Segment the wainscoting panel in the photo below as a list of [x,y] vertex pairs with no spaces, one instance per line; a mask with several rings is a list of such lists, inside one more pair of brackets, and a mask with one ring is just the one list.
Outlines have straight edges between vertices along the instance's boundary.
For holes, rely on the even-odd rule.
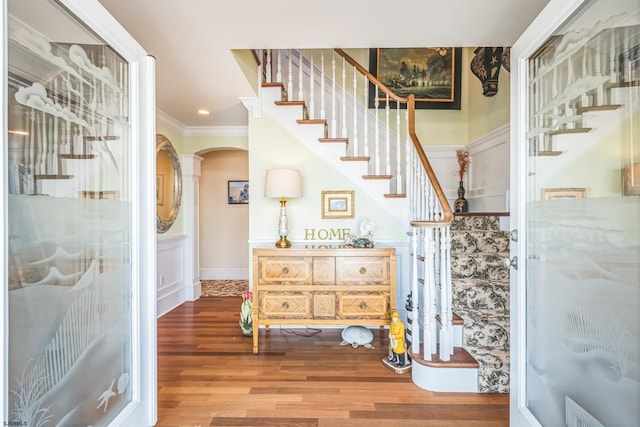
[[159,237],[157,243],[157,315],[159,317],[186,301],[186,290],[184,276],[184,259],[186,235]]
[[509,143],[510,129],[508,124],[493,131],[468,145],[471,161],[466,186],[466,197],[469,203],[469,210],[475,212],[509,212],[508,201],[508,194],[510,182],[509,165],[510,160]]

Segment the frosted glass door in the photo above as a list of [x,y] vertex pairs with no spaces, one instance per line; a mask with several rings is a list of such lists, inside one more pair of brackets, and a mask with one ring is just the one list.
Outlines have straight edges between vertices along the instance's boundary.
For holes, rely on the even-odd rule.
[[[140,350],[140,337],[145,335],[134,316],[139,312],[139,256],[133,249],[145,233],[137,228],[140,197],[150,192],[134,185],[141,180],[133,174],[133,144],[141,140],[134,130],[131,97],[139,97],[132,74],[140,70],[65,8],[50,0],[11,0],[7,2],[6,139],[6,237],[7,257],[6,376],[4,385],[7,395],[4,424],[30,426],[108,426],[120,417],[123,410],[141,399]],[[152,147],[135,150],[152,152]]]
[[552,33],[526,60],[526,114],[526,135],[521,141],[526,147],[520,175],[524,181],[524,223],[523,256],[524,304],[522,308],[526,336],[520,382],[526,407],[542,426],[640,426],[640,251],[640,89],[640,12],[637,0],[594,0],[586,3]]

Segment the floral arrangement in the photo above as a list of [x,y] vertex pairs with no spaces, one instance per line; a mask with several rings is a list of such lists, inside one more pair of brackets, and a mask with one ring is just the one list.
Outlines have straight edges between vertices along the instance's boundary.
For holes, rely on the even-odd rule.
[[243,292],[242,296],[243,300],[241,306],[240,318],[239,323],[243,331],[250,331],[252,328],[252,319],[253,309],[252,296],[252,292],[248,291],[247,292]]
[[464,175],[467,171],[470,163],[469,152],[465,150],[460,149],[456,151],[457,155],[457,159],[459,167],[458,172],[459,177],[462,182]]

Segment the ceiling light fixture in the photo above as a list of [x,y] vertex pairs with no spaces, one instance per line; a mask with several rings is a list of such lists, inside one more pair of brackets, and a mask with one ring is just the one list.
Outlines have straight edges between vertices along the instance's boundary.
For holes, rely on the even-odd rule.
[[210,114],[210,112],[208,110],[204,109],[199,109],[198,112],[199,116],[200,115],[206,116]]

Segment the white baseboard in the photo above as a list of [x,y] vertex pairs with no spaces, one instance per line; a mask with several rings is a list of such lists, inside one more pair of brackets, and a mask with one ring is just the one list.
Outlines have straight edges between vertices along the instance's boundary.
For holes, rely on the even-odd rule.
[[249,280],[249,268],[235,269],[221,269],[213,268],[211,269],[200,269],[200,280]]

